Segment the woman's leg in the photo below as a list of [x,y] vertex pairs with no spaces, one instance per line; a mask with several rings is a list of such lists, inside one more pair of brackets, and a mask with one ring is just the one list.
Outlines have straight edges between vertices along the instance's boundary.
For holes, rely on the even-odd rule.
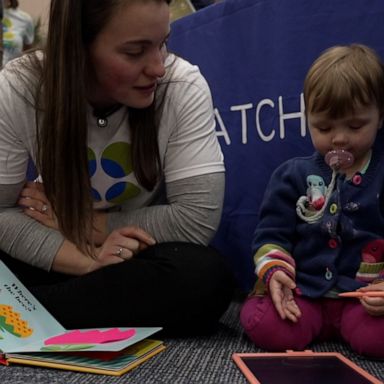
[[2,251],[0,249],[0,259],[12,272],[27,288],[31,287],[35,285],[53,284],[61,281],[65,281],[71,278],[71,276],[65,275],[60,273],[52,272],[48,272],[39,268],[34,267],[11,257]]
[[232,296],[234,285],[233,279],[220,255],[212,248],[186,243],[164,243],[148,248],[128,261],[118,264],[112,265],[80,277],[72,278],[53,284],[49,283],[35,284],[30,290],[56,319],[67,329],[93,327],[130,326],[162,326],[168,334],[187,335],[210,333],[215,327],[220,317],[229,305]]
[[302,315],[296,324],[289,320],[282,320],[277,312],[271,299],[269,296],[255,296],[248,298],[241,309],[240,320],[245,331],[252,341],[260,348],[272,351],[284,351],[289,349],[298,350],[302,350],[319,335],[322,327],[322,315],[321,304],[313,300],[309,300],[298,297],[294,297],[301,311]]
[[357,299],[352,299],[351,302],[346,304],[343,312],[340,327],[341,334],[344,340],[350,344],[351,348],[359,354],[375,358],[384,359],[384,346],[383,342],[384,336],[384,316],[377,316],[377,317],[369,315]]

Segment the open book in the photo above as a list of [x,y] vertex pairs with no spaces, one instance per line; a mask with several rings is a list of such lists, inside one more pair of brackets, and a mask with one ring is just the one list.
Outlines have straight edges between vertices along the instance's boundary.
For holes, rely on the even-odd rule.
[[16,363],[118,376],[130,370],[161,351],[165,348],[161,341],[148,339],[147,338],[160,330],[160,327],[139,328],[135,327],[125,328],[127,327],[103,329],[66,330],[38,301],[5,265],[0,260],[0,364],[8,365],[12,363]]

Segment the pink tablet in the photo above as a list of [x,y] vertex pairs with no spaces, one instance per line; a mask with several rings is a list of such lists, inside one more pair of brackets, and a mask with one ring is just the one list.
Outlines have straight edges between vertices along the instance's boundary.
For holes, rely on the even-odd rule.
[[327,352],[315,352],[309,351],[297,352],[289,351],[285,353],[234,353],[232,358],[251,384],[382,384],[384,383],[373,376],[339,353]]

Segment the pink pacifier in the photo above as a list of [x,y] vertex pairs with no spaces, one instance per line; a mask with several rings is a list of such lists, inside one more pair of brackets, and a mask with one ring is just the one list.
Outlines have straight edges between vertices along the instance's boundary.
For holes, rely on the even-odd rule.
[[353,164],[354,160],[354,159],[353,155],[349,152],[345,150],[341,149],[337,150],[332,150],[328,152],[325,156],[325,161],[331,168],[335,170],[344,169],[349,167]]

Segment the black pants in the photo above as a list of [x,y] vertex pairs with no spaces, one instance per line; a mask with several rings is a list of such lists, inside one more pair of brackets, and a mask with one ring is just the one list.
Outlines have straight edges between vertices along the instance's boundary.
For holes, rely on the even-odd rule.
[[158,244],[143,251],[130,260],[109,266],[80,277],[75,277],[52,272],[46,272],[11,258],[0,252],[0,257],[43,305],[63,326],[69,329],[96,327],[162,326],[166,335],[179,336],[186,336],[209,333],[214,330],[220,317],[228,306],[232,297],[234,285],[233,278],[221,257],[213,248],[180,242]]

